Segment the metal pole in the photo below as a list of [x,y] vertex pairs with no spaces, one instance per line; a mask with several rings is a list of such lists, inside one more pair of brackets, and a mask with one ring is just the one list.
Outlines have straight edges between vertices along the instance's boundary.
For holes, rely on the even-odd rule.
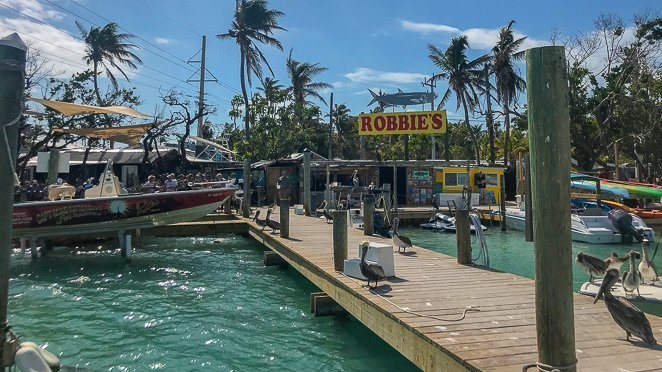
[[[18,133],[18,121],[20,117],[24,92],[24,79],[27,47],[18,34],[14,33],[0,40],[0,104],[0,260],[0,352],[5,349],[4,344],[7,337],[8,315],[8,294],[12,230],[12,217],[14,193],[14,188],[17,184],[17,179],[15,173],[15,163],[17,151]],[[0,355],[0,367],[5,368],[3,360],[8,360],[13,356]]]
[[206,66],[206,37],[204,34],[202,37],[201,62],[200,68],[199,99],[198,106],[199,114],[197,131],[197,135],[201,138],[207,139],[207,137],[203,135],[204,131],[203,129],[204,125],[203,111],[204,111],[205,78]]
[[303,202],[305,214],[307,216],[311,216],[311,164],[310,166],[311,160],[311,152],[307,150],[304,154],[304,177],[303,181],[304,193],[304,198]]
[[332,160],[332,151],[333,129],[333,93],[330,94],[329,116],[329,139],[328,156],[328,160]]
[[250,217],[251,190],[250,186],[251,180],[251,162],[249,158],[245,158],[243,166],[243,181],[244,179],[243,191],[242,214],[244,218]]
[[576,372],[576,361],[573,292],[572,253],[570,215],[570,141],[568,97],[568,79],[564,46],[547,46],[526,50],[526,72],[531,170],[532,201],[535,255],[535,292],[538,362],[549,365],[551,370],[558,368],[572,372]]

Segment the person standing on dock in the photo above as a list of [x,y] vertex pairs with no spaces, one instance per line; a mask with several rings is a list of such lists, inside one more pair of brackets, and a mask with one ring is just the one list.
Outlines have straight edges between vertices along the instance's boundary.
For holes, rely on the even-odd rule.
[[486,179],[486,177],[480,169],[474,176],[474,182],[478,189],[480,197],[479,204],[485,204]]
[[290,194],[290,189],[289,180],[287,176],[287,172],[282,170],[281,175],[276,183],[276,187],[278,191],[278,200],[280,204],[280,200],[289,200]]

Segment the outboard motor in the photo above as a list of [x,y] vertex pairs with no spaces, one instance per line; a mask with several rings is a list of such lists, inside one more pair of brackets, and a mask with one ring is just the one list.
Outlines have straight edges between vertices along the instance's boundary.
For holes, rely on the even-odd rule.
[[632,217],[629,213],[623,210],[614,208],[610,211],[608,216],[612,223],[618,231],[622,236],[622,241],[624,242],[631,243],[633,236],[637,241],[642,242],[645,238],[641,231],[635,228],[633,224]]

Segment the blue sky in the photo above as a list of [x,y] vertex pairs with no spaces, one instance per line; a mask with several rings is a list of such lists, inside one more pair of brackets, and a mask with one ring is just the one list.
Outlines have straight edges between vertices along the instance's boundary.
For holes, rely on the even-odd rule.
[[[432,1],[351,1],[271,0],[270,6],[285,13],[279,23],[289,31],[275,34],[283,42],[284,52],[268,47],[263,48],[281,84],[288,85],[284,64],[290,48],[294,48],[293,57],[299,61],[317,62],[330,69],[320,76],[320,80],[332,84],[336,103],[346,103],[355,114],[367,110],[370,99],[367,88],[411,91],[422,90],[421,82],[424,76],[434,73],[435,69],[427,57],[427,44],[432,42],[444,50],[452,37],[461,34],[469,35],[472,57],[487,53],[500,27],[514,18],[517,34],[528,38],[527,47],[547,44],[553,28],[565,35],[593,31],[593,20],[602,13],[614,13],[629,22],[634,14],[653,9],[659,12],[662,7],[660,1],[484,1],[462,2]],[[159,100],[159,88],[166,90],[174,86],[188,95],[196,95],[197,87],[184,83],[198,68],[184,63],[200,49],[201,35],[208,36],[207,67],[222,83],[207,83],[207,101],[217,106],[218,112],[211,119],[215,122],[226,122],[230,98],[240,90],[238,49],[232,41],[219,41],[215,36],[230,27],[235,1],[182,0],[0,0],[0,32],[4,35],[16,30],[26,39],[31,39],[34,46],[46,51],[45,57],[56,61],[56,68],[66,74],[82,70],[82,53],[84,48],[74,21],[78,20],[87,27],[108,23],[100,15],[117,23],[126,30],[140,37],[133,41],[142,47],[137,53],[146,63],[122,85],[136,86],[144,102],[140,108],[144,113],[152,113]],[[448,108],[453,120],[455,107],[453,102]],[[15,9],[35,18],[29,18],[6,7]],[[445,89],[444,83],[439,83],[438,92]]]

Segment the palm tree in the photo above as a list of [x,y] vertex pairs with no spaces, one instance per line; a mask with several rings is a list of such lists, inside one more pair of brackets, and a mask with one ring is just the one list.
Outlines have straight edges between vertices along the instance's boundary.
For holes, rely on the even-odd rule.
[[258,47],[257,42],[283,50],[281,43],[273,35],[275,30],[286,30],[278,24],[278,18],[285,14],[279,11],[268,8],[267,0],[237,0],[235,13],[231,28],[225,33],[216,36],[220,39],[234,39],[240,50],[240,71],[241,85],[244,102],[244,116],[245,132],[248,137],[250,132],[249,115],[249,101],[246,89],[246,79],[252,87],[252,74],[262,81],[262,62],[266,65],[273,77],[273,72],[266,58]]
[[326,104],[325,100],[317,91],[331,88],[331,85],[323,82],[313,82],[314,77],[329,69],[321,66],[317,63],[313,64],[306,62],[300,62],[293,59],[291,49],[286,63],[287,71],[292,84],[289,89],[293,96],[296,103],[302,105],[310,103],[307,99],[310,96],[314,97]]
[[465,122],[475,150],[475,157],[478,164],[480,163],[480,151],[478,142],[474,131],[469,122],[469,108],[473,109],[478,103],[478,96],[475,89],[480,86],[482,77],[481,65],[485,64],[489,59],[489,55],[484,55],[473,60],[469,61],[466,55],[466,50],[469,48],[467,36],[458,36],[453,38],[447,50],[443,52],[433,44],[428,45],[430,61],[443,71],[433,77],[434,79],[443,78],[448,80],[448,87],[441,100],[438,105],[438,109],[444,106],[453,92],[455,94],[457,102],[457,109],[462,106],[464,110]]
[[98,82],[99,66],[103,67],[114,89],[118,89],[117,80],[111,69],[119,71],[128,82],[128,75],[122,70],[121,65],[136,69],[137,67],[136,63],[142,64],[142,60],[135,54],[131,50],[139,46],[128,42],[134,35],[127,33],[118,33],[119,25],[113,22],[109,23],[103,27],[93,27],[88,30],[83,27],[78,21],[76,23],[86,44],[86,54],[84,59],[88,65],[92,63],[93,69],[93,79],[95,94],[99,105],[103,105],[98,86]]
[[515,66],[515,61],[522,60],[525,52],[519,50],[526,37],[515,40],[512,27],[515,22],[513,19],[507,26],[500,28],[499,38],[496,45],[492,49],[494,55],[493,58],[492,67],[495,77],[497,97],[502,105],[504,117],[504,129],[505,133],[504,146],[504,166],[508,165],[510,153],[509,147],[510,135],[510,106],[517,98],[518,92],[523,91],[526,85],[524,80],[520,77]]
[[268,103],[268,110],[270,115],[274,114],[276,103],[279,99],[284,87],[280,84],[278,80],[268,77],[262,81],[262,87],[258,87],[257,89],[263,92]]

